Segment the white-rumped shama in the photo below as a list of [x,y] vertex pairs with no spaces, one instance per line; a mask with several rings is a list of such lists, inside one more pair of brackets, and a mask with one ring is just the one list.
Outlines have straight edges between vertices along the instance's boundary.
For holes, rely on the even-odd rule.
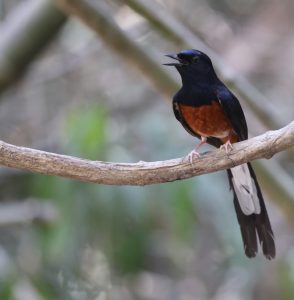
[[[189,155],[189,160],[193,163],[193,158],[199,156],[197,150],[202,144],[207,143],[223,149],[227,152],[232,148],[232,143],[248,139],[248,131],[244,113],[238,100],[234,95],[217,76],[214,70],[211,60],[207,55],[200,51],[191,49],[181,51],[177,54],[168,54],[166,56],[175,60],[175,62],[164,64],[170,66],[174,66],[180,74],[182,81],[182,87],[173,98],[173,109],[176,118],[190,134],[202,140]],[[266,259],[271,259],[275,257],[275,245],[273,233],[261,191],[251,164],[247,163],[227,170],[231,189],[233,190],[234,198],[234,204],[239,224],[244,245],[245,254],[249,257],[255,257],[258,250],[258,239]]]

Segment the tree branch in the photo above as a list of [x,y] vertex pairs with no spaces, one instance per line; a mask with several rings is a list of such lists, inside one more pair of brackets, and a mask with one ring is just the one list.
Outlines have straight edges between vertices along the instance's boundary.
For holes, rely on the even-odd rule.
[[26,1],[17,7],[5,20],[1,25],[0,34],[0,93],[4,90],[23,74],[29,64],[52,39],[62,27],[68,17],[54,5],[51,0],[32,0],[30,1]]
[[116,24],[103,1],[98,1],[62,0],[55,0],[56,3],[64,12],[77,17],[81,19],[85,25],[86,25],[99,35],[104,42],[119,55],[123,56],[124,60],[137,69],[163,94],[169,99],[171,94],[179,87],[178,83],[170,76],[167,73],[161,65],[156,62],[150,54],[129,37]]
[[204,154],[191,165],[187,160],[182,158],[153,162],[123,163],[114,163],[88,160],[22,147],[16,146],[0,141],[0,164],[4,166],[22,169],[29,171],[48,175],[52,175],[75,179],[88,182],[112,185],[145,185],[168,182],[178,180],[222,170],[259,158],[270,158],[276,153],[294,146],[294,121],[288,125],[276,131],[270,131],[246,141],[234,144],[234,148],[229,155],[218,149]]

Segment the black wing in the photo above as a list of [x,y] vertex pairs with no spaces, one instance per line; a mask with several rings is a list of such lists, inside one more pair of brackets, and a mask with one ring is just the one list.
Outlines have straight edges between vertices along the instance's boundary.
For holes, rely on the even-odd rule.
[[238,100],[225,86],[221,86],[217,91],[217,96],[219,101],[223,108],[226,115],[229,119],[233,127],[233,128],[238,135],[240,139],[240,140],[244,140],[248,139],[248,132],[246,120],[241,106]]

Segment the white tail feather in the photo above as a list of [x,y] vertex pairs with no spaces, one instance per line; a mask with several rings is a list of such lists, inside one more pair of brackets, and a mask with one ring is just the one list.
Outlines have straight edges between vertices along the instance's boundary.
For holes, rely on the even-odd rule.
[[256,186],[254,181],[250,174],[249,169],[247,164],[243,164],[230,169],[233,176],[232,180],[234,187],[242,212],[246,215],[256,214],[260,214],[261,211],[259,199],[258,199]]

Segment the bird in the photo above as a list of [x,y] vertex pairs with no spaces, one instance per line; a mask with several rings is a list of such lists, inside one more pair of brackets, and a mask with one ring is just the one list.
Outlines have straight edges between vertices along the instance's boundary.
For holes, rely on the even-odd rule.
[[[173,98],[173,109],[175,117],[190,134],[200,139],[200,141],[193,151],[189,153],[188,158],[191,163],[201,155],[197,151],[203,144],[207,143],[221,149],[227,153],[231,151],[234,143],[248,139],[248,131],[247,124],[243,110],[237,98],[218,77],[214,69],[211,59],[203,52],[193,49],[185,49],[176,54],[165,54],[173,61],[163,65],[175,67],[181,76],[182,86]],[[259,243],[265,257],[270,260],[275,257],[276,253],[274,236],[266,208],[263,196],[254,171],[250,163],[246,163],[241,165],[233,167],[227,170],[230,188],[233,192],[233,202],[243,241],[245,255],[250,258],[255,257],[258,252],[258,247]]]

